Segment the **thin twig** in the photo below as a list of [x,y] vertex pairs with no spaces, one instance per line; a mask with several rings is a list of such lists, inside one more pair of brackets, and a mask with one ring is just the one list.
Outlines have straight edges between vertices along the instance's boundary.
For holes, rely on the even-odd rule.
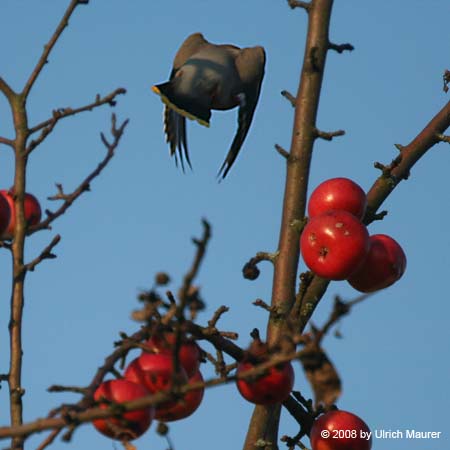
[[187,297],[193,281],[197,275],[201,264],[205,255],[207,245],[211,237],[211,227],[209,223],[206,219],[202,219],[203,230],[203,234],[201,239],[192,239],[193,243],[196,245],[197,249],[195,256],[190,269],[185,275],[183,279],[183,283],[179,291],[179,297],[181,301],[185,301]]
[[275,148],[277,152],[287,160],[289,160],[290,154],[289,152],[279,145],[277,144],[275,144]]
[[450,143],[450,136],[447,136],[443,134],[439,133],[436,135],[439,140],[439,141],[443,142]]
[[344,130],[339,130],[331,132],[325,132],[315,128],[315,133],[317,137],[328,141],[331,141],[334,137],[346,135]]
[[65,12],[55,31],[46,45],[44,45],[44,50],[37,63],[34,69],[26,83],[23,89],[22,94],[23,98],[27,98],[30,91],[43,68],[45,64],[47,64],[49,56],[54,46],[58,40],[60,36],[64,30],[68,25],[69,19],[74,11],[78,5],[83,4],[87,4],[87,1],[77,0],[72,0]]
[[35,267],[44,260],[47,259],[52,259],[56,258],[56,255],[52,253],[53,248],[60,242],[61,237],[59,234],[55,236],[54,237],[50,243],[43,249],[39,256],[34,259],[29,263],[28,263],[24,266],[25,270],[32,271],[34,271]]
[[44,141],[47,136],[51,133],[58,122],[62,119],[87,111],[91,111],[96,108],[106,104],[113,106],[116,104],[115,97],[126,93],[125,88],[119,88],[104,97],[97,95],[94,102],[74,109],[70,108],[60,108],[53,111],[51,118],[36,125],[29,130],[30,135],[40,130],[42,130],[38,138],[31,141],[27,148],[27,154],[29,154],[39,145]]
[[57,430],[53,430],[42,442],[36,450],[43,450],[52,444],[61,431],[60,429],[55,429]]
[[284,97],[290,102],[291,106],[295,108],[297,99],[296,98],[296,97],[289,92],[290,91],[284,90],[282,92],[281,90],[281,95]]
[[28,234],[32,234],[41,229],[48,229],[51,223],[66,212],[66,211],[74,202],[77,198],[90,189],[90,184],[103,170],[108,164],[112,158],[128,123],[128,119],[123,122],[117,129],[116,126],[116,119],[114,113],[112,116],[112,128],[113,140],[110,144],[106,139],[103,133],[101,133],[101,139],[107,150],[106,156],[104,158],[97,166],[80,184],[71,194],[65,194],[62,190],[62,186],[58,184],[58,194],[49,198],[55,200],[63,200],[63,204],[55,211],[53,212],[46,210],[47,218],[35,226],[28,229]]
[[12,89],[6,81],[1,77],[0,78],[0,92],[2,92],[11,104],[11,102],[13,97],[16,95]]
[[289,5],[291,9],[300,8],[304,9],[307,11],[309,11],[311,6],[311,3],[303,1],[295,0],[288,0],[288,5]]
[[3,144],[10,147],[14,148],[14,142],[11,140],[7,138],[3,137],[0,136],[0,144]]

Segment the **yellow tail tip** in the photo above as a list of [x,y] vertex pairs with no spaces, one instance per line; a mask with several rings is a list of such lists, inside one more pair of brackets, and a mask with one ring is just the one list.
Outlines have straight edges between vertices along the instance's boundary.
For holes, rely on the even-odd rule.
[[191,120],[197,121],[200,124],[208,128],[210,127],[210,123],[198,117],[179,107],[173,103],[162,93],[157,86],[152,86],[152,91],[160,96],[162,101],[165,105],[179,114]]

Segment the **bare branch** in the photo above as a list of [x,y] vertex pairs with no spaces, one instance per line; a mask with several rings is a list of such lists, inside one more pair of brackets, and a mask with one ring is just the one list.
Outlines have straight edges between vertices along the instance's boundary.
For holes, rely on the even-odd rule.
[[228,312],[229,311],[229,307],[222,305],[222,306],[218,308],[215,312],[213,316],[208,322],[208,326],[211,327],[216,327],[218,321],[224,313]]
[[179,297],[182,302],[186,300],[193,281],[195,277],[196,277],[205,254],[207,245],[211,237],[211,227],[206,219],[202,219],[203,230],[203,234],[201,239],[192,239],[193,243],[197,246],[197,251],[195,256],[191,267],[188,272],[184,275],[183,283],[179,291]]
[[288,4],[291,9],[300,8],[301,8],[309,12],[311,4],[309,2],[294,0],[288,0]]
[[286,90],[282,90],[284,91],[281,91],[281,95],[284,97],[290,102],[291,106],[295,108],[296,104],[296,100],[297,100],[295,96],[290,93],[290,92]]
[[35,267],[44,260],[47,259],[52,259],[56,258],[56,255],[52,253],[53,248],[60,242],[61,237],[58,233],[52,240],[43,250],[40,255],[33,260],[29,263],[24,266],[25,270],[32,271],[34,271]]
[[51,432],[39,446],[36,450],[43,450],[51,445],[59,434],[60,434],[61,430],[57,429]]
[[329,141],[331,141],[334,137],[346,135],[344,130],[339,130],[331,132],[326,132],[319,130],[316,127],[314,131],[315,131],[316,137]]
[[10,103],[11,103],[12,99],[15,95],[14,91],[12,89],[6,81],[1,77],[0,78],[0,91],[3,93]]
[[437,135],[436,135],[439,141],[443,142],[450,143],[450,136],[447,136],[443,134],[438,133]]
[[44,44],[44,50],[35,67],[24,87],[22,93],[23,98],[27,98],[28,95],[44,66],[48,61],[50,53],[64,30],[68,25],[69,19],[74,11],[78,5],[83,4],[87,4],[87,0],[72,0],[62,18],[55,31],[49,41],[45,46]]
[[31,141],[27,148],[27,154],[31,153],[36,147],[44,141],[47,136],[51,133],[58,122],[62,119],[87,111],[91,111],[96,108],[106,104],[111,106],[115,106],[116,102],[115,98],[119,95],[127,93],[124,88],[119,88],[104,97],[96,96],[95,101],[87,105],[73,109],[69,107],[67,108],[60,108],[53,111],[52,118],[38,124],[30,129],[28,133],[32,134],[40,130],[42,130],[38,138]]
[[375,293],[369,293],[367,294],[363,294],[350,301],[343,301],[339,296],[335,296],[334,301],[334,305],[330,315],[324,325],[313,333],[315,342],[318,346],[320,344],[323,338],[328,332],[331,328],[334,325],[344,316],[350,313],[352,307],[361,302],[365,300]]
[[11,140],[7,138],[3,137],[0,136],[0,144],[3,144],[8,146],[12,148],[14,148],[14,142]]
[[275,144],[275,148],[277,152],[287,160],[289,160],[290,154],[289,152],[279,145],[277,144]]
[[98,165],[80,184],[71,194],[65,194],[62,189],[62,185],[57,184],[58,194],[49,198],[55,200],[63,200],[63,204],[55,211],[53,212],[46,210],[47,218],[35,226],[30,228],[26,233],[31,234],[42,229],[48,229],[51,223],[66,212],[66,211],[81,194],[90,190],[90,184],[104,169],[112,158],[123,134],[124,130],[128,123],[128,119],[121,124],[119,128],[116,128],[116,119],[114,113],[111,120],[112,122],[112,132],[114,139],[110,144],[106,139],[102,132],[101,134],[101,138],[107,150],[106,156],[104,158]]

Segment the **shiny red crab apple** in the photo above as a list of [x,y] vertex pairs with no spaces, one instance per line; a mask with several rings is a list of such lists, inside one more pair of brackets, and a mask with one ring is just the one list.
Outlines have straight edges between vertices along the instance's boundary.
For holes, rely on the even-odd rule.
[[[141,355],[130,362],[126,368],[122,379],[105,381],[101,383],[95,394],[94,399],[106,408],[109,402],[121,403],[161,392],[171,391],[175,382],[181,386],[186,385],[194,387],[183,394],[179,394],[169,400],[158,405],[124,413],[122,417],[115,417],[108,419],[100,419],[93,422],[95,428],[103,434],[111,438],[121,440],[132,440],[142,435],[148,429],[153,418],[165,422],[174,421],[184,419],[191,415],[199,408],[204,394],[203,377],[199,369],[202,351],[198,345],[191,339],[181,336],[178,356],[179,368],[175,368],[175,334],[171,332],[156,333],[151,339],[144,344],[144,349]],[[189,370],[189,377],[185,368]]]
[[367,205],[367,199],[361,187],[351,180],[344,178],[334,178],[321,183],[311,194],[308,205],[309,219],[302,232],[300,240],[300,248],[303,259],[308,268],[320,277],[330,280],[346,280],[356,289],[362,292],[372,292],[390,286],[400,279],[406,268],[406,256],[399,243],[389,236],[385,235],[377,235],[369,236],[367,229],[362,221]]
[[[16,224],[16,211],[14,199],[14,194],[13,190],[0,190],[0,230],[3,238],[12,238]],[[42,213],[40,204],[36,197],[29,193],[25,193],[24,200],[24,215],[27,226],[34,226],[40,222]],[[7,221],[7,225],[3,227],[3,226]]]
[[368,426],[361,418],[354,414],[343,410],[334,410],[326,413],[320,416],[314,421],[310,434],[310,439],[312,450],[370,450],[372,446],[372,435]]

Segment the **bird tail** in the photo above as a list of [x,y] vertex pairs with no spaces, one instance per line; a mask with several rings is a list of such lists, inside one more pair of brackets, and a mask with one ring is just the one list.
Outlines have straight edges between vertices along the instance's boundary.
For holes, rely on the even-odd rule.
[[173,83],[171,81],[152,86],[152,91],[160,96],[164,104],[179,114],[191,120],[195,120],[203,126],[209,127],[209,121],[211,114],[209,110],[204,108],[199,108],[199,106],[195,104],[188,98],[181,96],[174,91]]

